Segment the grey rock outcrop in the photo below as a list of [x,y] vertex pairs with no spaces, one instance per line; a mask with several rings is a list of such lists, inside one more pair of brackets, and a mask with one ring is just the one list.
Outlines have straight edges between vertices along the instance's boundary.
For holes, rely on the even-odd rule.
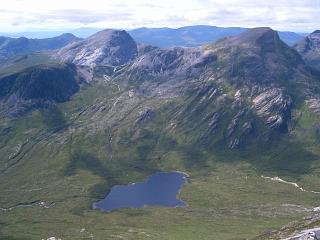
[[128,70],[132,76],[136,79],[140,79],[144,80],[151,77],[171,77],[169,76],[182,77],[180,76],[186,77],[194,75],[200,72],[207,65],[215,61],[218,58],[210,51],[203,51],[197,48],[185,48],[177,47],[175,48],[165,49],[155,48],[149,51],[137,58]]
[[317,113],[320,113],[320,98],[314,98],[306,100],[306,103],[309,108],[313,111]]
[[287,121],[290,120],[291,114],[291,106],[292,102],[290,97],[285,95],[281,89],[273,88],[274,89],[269,89],[256,96],[253,100],[253,105],[257,112],[258,116],[264,119],[266,124],[273,128],[278,129],[283,131],[287,131]]
[[152,119],[155,115],[155,113],[153,109],[151,108],[147,108],[139,112],[139,114],[135,122],[138,123],[143,123],[147,121]]

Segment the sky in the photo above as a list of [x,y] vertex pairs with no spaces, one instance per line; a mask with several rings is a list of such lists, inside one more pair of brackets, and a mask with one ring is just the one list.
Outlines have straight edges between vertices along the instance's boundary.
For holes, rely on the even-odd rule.
[[320,0],[200,0],[83,0],[0,0],[0,32],[8,32],[54,30],[72,29],[85,27],[88,28],[106,28],[129,29],[141,27],[177,27],[193,25],[210,25],[226,27],[238,26],[241,27],[253,27],[266,26],[271,27],[277,30],[282,30],[301,32],[310,32],[316,29],[320,29]]

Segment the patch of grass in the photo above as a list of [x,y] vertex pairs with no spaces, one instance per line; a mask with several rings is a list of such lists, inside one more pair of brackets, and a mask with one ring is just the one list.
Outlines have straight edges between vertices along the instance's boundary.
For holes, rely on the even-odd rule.
[[44,125],[46,125],[48,129],[53,129],[60,128],[66,126],[67,122],[67,120],[63,112],[56,106],[54,105],[48,108],[44,108],[40,109],[40,111]]

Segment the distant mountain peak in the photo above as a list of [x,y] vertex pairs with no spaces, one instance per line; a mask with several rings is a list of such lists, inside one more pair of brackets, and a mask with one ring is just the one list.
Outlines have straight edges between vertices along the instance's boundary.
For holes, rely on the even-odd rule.
[[233,44],[237,45],[246,44],[256,44],[261,45],[272,44],[280,40],[279,36],[277,32],[268,27],[262,27],[258,28],[253,28],[238,35],[237,36],[229,37],[229,41]]
[[310,34],[320,34],[320,30],[315,30],[315,31]]
[[116,36],[125,36],[129,34],[124,30],[110,29],[105,29],[103,30],[102,30],[90,36],[89,38],[110,38]]
[[76,39],[77,38],[74,34],[70,33],[64,33],[59,36],[55,38],[63,38]]

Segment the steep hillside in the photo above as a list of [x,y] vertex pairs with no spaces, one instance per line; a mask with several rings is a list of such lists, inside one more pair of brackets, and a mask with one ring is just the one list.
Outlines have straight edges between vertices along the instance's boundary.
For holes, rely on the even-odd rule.
[[79,90],[79,83],[87,81],[86,76],[79,71],[76,66],[69,64],[54,64],[50,65],[39,65],[28,68],[21,72],[1,77],[0,80],[0,98],[1,112],[5,114],[14,115],[19,114],[33,107],[47,106],[54,102],[64,102],[70,100],[70,97]]

